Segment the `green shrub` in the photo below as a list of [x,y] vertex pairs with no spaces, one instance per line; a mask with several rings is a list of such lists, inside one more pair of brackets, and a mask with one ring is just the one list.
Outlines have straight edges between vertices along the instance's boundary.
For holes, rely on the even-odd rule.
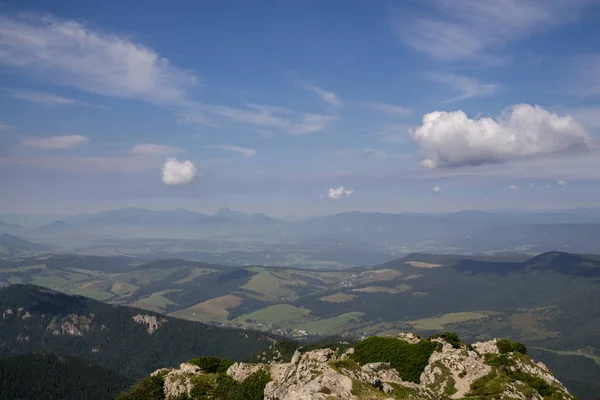
[[450,332],[444,332],[442,333],[433,335],[428,339],[440,338],[444,340],[448,343],[452,345],[453,348],[461,348],[462,344],[463,344],[459,337],[456,333]]
[[120,395],[116,400],[164,400],[164,394],[163,390],[164,386],[164,378],[162,374],[159,374],[154,376],[149,376],[138,382],[134,385],[126,392]]
[[[241,383],[235,393],[239,397],[233,397],[227,398],[227,400],[232,399],[239,400],[263,400],[264,396],[264,390],[267,384],[271,379],[269,372],[265,370],[260,370],[247,378]],[[226,400],[224,397],[223,400]]]
[[358,363],[352,359],[348,358],[343,359],[335,361],[331,363],[331,366],[338,370],[345,369],[349,371],[355,371],[360,370],[360,365],[356,364]]
[[497,340],[497,346],[500,353],[504,354],[512,352],[517,352],[523,354],[527,354],[527,349],[525,345],[519,342],[515,342],[505,338]]
[[429,358],[436,348],[437,343],[428,341],[423,341],[413,344],[395,338],[377,337],[371,337],[362,341],[355,345],[355,352],[351,357],[361,365],[374,362],[389,362],[392,367],[396,369],[402,379],[410,382],[419,383],[421,374],[428,363]]
[[505,354],[501,354],[499,355],[490,353],[486,353],[484,356],[485,360],[485,364],[494,367],[510,367],[515,365],[515,362],[511,359]]
[[229,367],[235,363],[230,360],[216,357],[208,356],[203,356],[191,360],[188,362],[197,366],[205,373],[217,373],[226,372]]

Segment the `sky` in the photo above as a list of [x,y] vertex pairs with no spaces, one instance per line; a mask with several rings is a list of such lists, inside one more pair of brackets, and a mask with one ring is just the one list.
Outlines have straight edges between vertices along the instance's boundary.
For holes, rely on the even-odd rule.
[[391,212],[446,212],[467,209],[542,209],[600,206],[600,2],[596,0],[417,0],[367,2],[355,0],[165,1],[0,1],[0,213],[87,213],[130,206],[154,209],[187,209],[211,213],[222,207],[277,216],[318,215],[352,210]]

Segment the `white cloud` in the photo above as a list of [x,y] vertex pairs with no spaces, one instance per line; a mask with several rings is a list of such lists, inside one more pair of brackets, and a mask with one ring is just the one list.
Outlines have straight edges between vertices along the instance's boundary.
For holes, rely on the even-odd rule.
[[324,101],[334,106],[343,106],[343,103],[339,96],[332,92],[327,91],[315,85],[308,83],[304,83],[299,84],[305,89],[311,91],[317,94]]
[[564,180],[559,180],[555,183],[559,186],[566,186],[567,184],[568,183]]
[[434,112],[424,115],[422,125],[414,129],[410,134],[420,147],[421,166],[427,168],[470,166],[503,162],[540,155],[567,153],[591,149],[591,140],[584,126],[569,116],[560,117],[547,111],[541,107],[522,104],[513,106],[503,111],[502,116],[496,119],[489,118],[469,119],[463,111],[445,112]]
[[32,147],[45,149],[52,150],[69,149],[83,144],[90,140],[88,137],[80,135],[65,135],[63,136],[56,136],[45,138],[24,138],[21,143],[23,145],[28,147]]
[[511,185],[510,184],[509,189],[514,191],[518,190],[518,187],[515,185]]
[[235,152],[247,158],[253,157],[256,153],[256,150],[249,148],[227,145],[219,145],[213,147],[223,150],[225,150]]
[[363,102],[362,104],[366,106],[374,109],[381,113],[389,115],[394,117],[401,118],[409,116],[413,112],[409,108],[401,106],[388,104],[379,102]]
[[225,117],[237,122],[251,125],[265,129],[275,130],[285,134],[294,135],[299,135],[308,134],[321,131],[325,128],[326,123],[334,118],[330,116],[319,114],[303,113],[277,106],[260,105],[250,104],[248,109],[239,109],[230,107],[218,106],[208,107],[208,111],[219,116]]
[[476,79],[465,76],[447,73],[431,73],[425,74],[425,78],[431,81],[447,84],[453,87],[462,93],[456,97],[446,100],[446,102],[454,102],[472,98],[485,97],[497,93],[501,88],[501,84],[497,83],[481,83]]
[[433,187],[432,190],[435,193],[441,193],[442,191],[443,190],[439,187],[441,186],[437,186],[437,185]]
[[342,186],[343,187],[335,188],[330,188],[328,191],[328,197],[332,199],[340,199],[344,197],[347,197],[353,194],[355,192],[352,190],[347,190]]
[[52,81],[75,87],[82,90],[102,95],[126,98],[135,98],[157,103],[170,103],[184,101],[186,90],[196,83],[196,78],[193,73],[179,69],[151,49],[124,37],[95,31],[73,20],[64,20],[52,17],[18,18],[14,19],[3,16],[0,20],[0,63],[22,72],[36,73],[36,77],[42,76]]
[[197,171],[195,165],[191,161],[187,160],[181,162],[174,158],[171,158],[166,161],[162,168],[162,180],[164,184],[171,185],[182,185],[191,183],[194,179]]
[[50,93],[40,92],[21,90],[14,90],[9,93],[9,96],[15,99],[23,100],[36,103],[53,106],[70,105],[74,105],[81,104],[77,100],[70,98],[65,97]]
[[497,48],[503,45],[535,34],[556,26],[575,21],[583,7],[592,2],[588,0],[492,0],[488,1],[474,0],[430,0],[431,10],[426,14],[409,18],[404,14],[392,21],[392,27],[407,45],[433,58],[448,60],[480,55],[492,47]]
[[150,143],[142,143],[134,145],[130,150],[130,153],[139,155],[160,156],[164,156],[173,154],[178,153],[184,151],[181,148],[173,146],[152,144]]

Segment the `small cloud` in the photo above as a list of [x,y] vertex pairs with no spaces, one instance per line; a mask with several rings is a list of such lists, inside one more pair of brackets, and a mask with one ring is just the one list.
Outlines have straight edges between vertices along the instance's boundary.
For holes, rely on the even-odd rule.
[[402,106],[394,105],[378,102],[363,102],[362,104],[366,106],[374,109],[382,113],[395,117],[401,118],[406,117],[411,114],[412,111],[408,108]]
[[567,184],[568,183],[564,180],[559,180],[555,183],[559,186],[566,186]]
[[347,197],[353,194],[355,192],[352,190],[347,190],[342,186],[343,187],[335,188],[330,188],[328,191],[328,197],[332,199],[340,199],[344,197]]
[[56,136],[45,138],[26,138],[21,141],[22,145],[29,147],[41,148],[43,149],[54,150],[69,149],[83,144],[90,140],[88,137],[80,135],[65,135],[63,136]]
[[551,113],[539,106],[533,106],[526,104],[519,104],[504,110],[501,117],[494,119],[488,117],[471,119],[462,111],[446,112],[436,111],[423,116],[422,125],[412,130],[411,135],[420,147],[421,166],[425,168],[440,168],[494,164],[541,155],[556,154],[567,154],[591,150],[592,141],[584,126],[569,116],[560,116]]
[[223,150],[235,152],[247,158],[253,157],[256,153],[256,150],[249,148],[227,145],[219,145],[213,147]]
[[536,186],[535,183],[528,183],[528,187],[531,188],[535,187]]
[[130,153],[140,155],[163,156],[179,153],[183,151],[181,148],[173,146],[152,144],[150,143],[145,143],[141,144],[137,144],[130,149]]
[[182,185],[191,183],[194,179],[197,171],[195,165],[191,161],[187,160],[181,162],[174,158],[171,158],[166,161],[162,168],[162,180],[165,185]]
[[511,185],[510,184],[509,189],[514,191],[518,190],[518,187],[515,185]]
[[343,106],[343,103],[339,96],[332,92],[327,91],[315,85],[308,83],[304,82],[299,85],[306,90],[311,91],[317,94],[324,101],[334,106],[339,106],[337,107]]
[[81,104],[77,100],[73,99],[50,93],[29,91],[23,90],[14,90],[9,93],[9,96],[15,99],[27,101],[50,106],[75,105]]
[[435,193],[441,193],[442,191],[443,190],[439,187],[441,186],[437,186],[437,185],[433,187],[432,190]]

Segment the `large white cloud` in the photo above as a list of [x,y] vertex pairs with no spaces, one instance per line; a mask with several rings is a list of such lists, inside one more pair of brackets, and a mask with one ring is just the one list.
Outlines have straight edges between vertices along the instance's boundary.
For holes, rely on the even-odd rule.
[[171,185],[178,185],[189,184],[194,180],[197,171],[195,165],[191,161],[187,160],[181,162],[174,158],[170,158],[164,163],[162,170],[162,179],[164,184]]
[[411,135],[418,144],[422,168],[431,168],[452,167],[498,163],[545,154],[567,153],[591,149],[591,140],[584,126],[569,116],[560,116],[551,113],[539,106],[520,104],[507,108],[498,119],[486,118],[470,119],[463,111],[443,112],[438,111],[423,115],[422,125],[412,130]]

